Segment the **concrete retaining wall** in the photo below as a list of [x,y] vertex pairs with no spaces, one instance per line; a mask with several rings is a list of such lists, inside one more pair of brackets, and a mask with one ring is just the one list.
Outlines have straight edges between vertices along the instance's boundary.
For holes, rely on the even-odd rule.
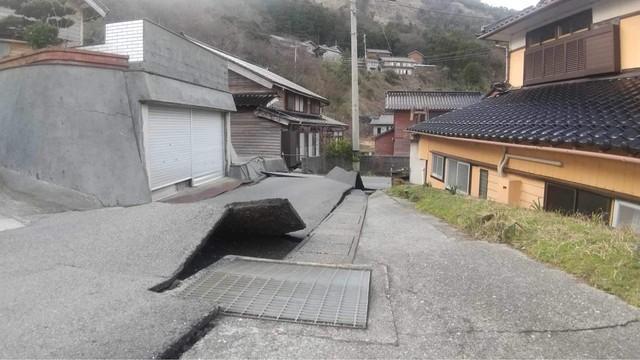
[[143,164],[137,146],[123,72],[119,70],[57,65],[42,65],[0,70],[0,118],[0,165],[33,177],[94,196],[106,206],[141,204],[150,201],[150,194]]

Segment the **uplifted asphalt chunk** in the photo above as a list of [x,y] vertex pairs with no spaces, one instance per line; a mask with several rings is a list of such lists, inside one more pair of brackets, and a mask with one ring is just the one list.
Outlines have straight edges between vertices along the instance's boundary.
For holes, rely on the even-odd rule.
[[347,171],[339,167],[334,167],[326,176],[327,178],[347,184],[351,186],[356,189],[365,190],[363,182],[359,172],[351,171]]
[[256,234],[266,236],[270,236],[283,235],[295,231],[304,229],[306,227],[305,223],[288,199],[267,199],[252,201],[231,203],[225,206],[226,210],[223,216],[220,220],[215,230],[217,232],[229,234]]

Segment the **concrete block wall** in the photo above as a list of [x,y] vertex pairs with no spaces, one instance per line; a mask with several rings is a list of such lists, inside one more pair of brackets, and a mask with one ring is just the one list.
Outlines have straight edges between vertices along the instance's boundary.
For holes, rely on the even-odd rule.
[[138,20],[134,21],[108,24],[105,27],[105,43],[103,44],[83,47],[82,49],[87,50],[112,53],[129,56],[129,61],[133,63],[144,61],[144,20]]

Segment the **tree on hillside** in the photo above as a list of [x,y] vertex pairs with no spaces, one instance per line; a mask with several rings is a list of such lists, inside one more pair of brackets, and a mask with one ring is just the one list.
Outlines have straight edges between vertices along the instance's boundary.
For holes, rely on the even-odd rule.
[[75,14],[75,9],[68,5],[67,0],[0,0],[0,6],[14,10],[15,14],[8,17],[0,21],[0,34],[11,34],[16,38],[25,40],[35,49],[43,48],[61,42],[58,38],[59,29],[71,27],[74,23],[70,16]]
[[463,72],[463,78],[467,86],[472,88],[476,88],[481,87],[486,80],[485,80],[483,75],[485,71],[483,66],[477,62],[470,62],[464,67]]

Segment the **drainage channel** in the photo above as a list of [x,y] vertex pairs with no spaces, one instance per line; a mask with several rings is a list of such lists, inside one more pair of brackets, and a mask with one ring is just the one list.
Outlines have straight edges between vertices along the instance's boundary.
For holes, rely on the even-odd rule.
[[214,266],[204,270],[179,291],[179,296],[188,299],[197,299],[219,305],[222,314],[261,319],[364,329],[367,325],[369,292],[371,275],[371,268],[364,266],[316,264],[291,262],[232,256],[228,256]]
[[[278,231],[267,231],[268,235],[238,230],[248,221],[256,220],[256,215],[252,211],[256,204],[235,204],[203,241],[200,247],[185,264],[171,283],[156,287],[155,291],[175,290],[174,294],[183,298],[211,302],[221,314],[261,319],[363,329],[367,327],[371,270],[368,266],[351,266],[366,211],[367,196],[363,191],[355,190],[344,195],[340,202],[324,220],[303,240],[285,235],[275,235]],[[189,349],[213,328],[213,317],[202,322],[165,351],[162,358],[176,358]],[[278,216],[281,223],[284,216],[293,216],[294,221],[287,220],[285,228],[292,229],[300,226],[301,219],[288,202],[271,202],[262,212],[270,212],[269,219],[274,220],[274,211],[285,211]],[[345,251],[339,259],[350,259],[339,265],[336,257],[325,264],[317,264],[329,259],[317,258],[320,254],[311,247],[319,246],[337,248],[337,241]],[[296,254],[303,256],[305,261],[317,260],[313,263],[298,261]],[[342,215],[352,220],[340,221]],[[335,241],[326,242],[329,237]],[[347,236],[337,236],[340,232]]]

